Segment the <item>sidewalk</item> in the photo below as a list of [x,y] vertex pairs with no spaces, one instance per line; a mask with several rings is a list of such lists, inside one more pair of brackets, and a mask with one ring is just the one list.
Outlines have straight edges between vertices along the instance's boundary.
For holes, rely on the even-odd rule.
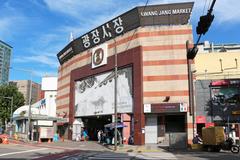
[[108,145],[100,144],[94,141],[84,141],[78,142],[74,141],[66,140],[63,142],[61,141],[49,143],[47,142],[40,143],[32,141],[29,142],[25,141],[20,141],[12,139],[9,139],[10,144],[11,143],[27,145],[32,145],[42,147],[47,147],[52,148],[50,147],[56,148],[60,148],[68,150],[77,150],[75,149],[82,150],[88,150],[107,151],[112,151],[116,152],[121,153],[151,153],[155,152],[156,153],[167,152],[171,149],[166,148],[168,147],[163,148],[156,144],[148,145],[127,145],[117,146],[117,150],[115,151],[114,150],[114,145]]
[[39,143],[35,141],[22,141],[11,139],[9,139],[9,143],[15,144],[26,145],[38,147],[43,147],[56,149],[71,150],[81,150],[98,151],[108,151],[110,150],[97,143],[93,141],[83,141],[79,142],[67,140],[55,142],[50,142],[52,143],[45,142]]
[[[161,148],[157,145],[153,145],[155,144],[151,145],[127,145],[117,146],[117,151],[114,152],[122,152],[120,153],[125,152],[123,153],[130,152],[138,153],[151,152],[168,152],[165,149]],[[105,147],[113,151],[114,151],[115,147],[114,145],[102,145]]]

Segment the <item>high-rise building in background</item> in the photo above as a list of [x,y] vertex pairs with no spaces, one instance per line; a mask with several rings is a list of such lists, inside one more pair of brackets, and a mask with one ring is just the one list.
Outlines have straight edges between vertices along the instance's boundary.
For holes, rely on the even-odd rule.
[[[29,103],[30,91],[30,87],[31,81],[29,80],[14,80],[16,81],[11,81],[8,83],[15,85],[16,85],[16,88],[17,86],[19,92],[20,92],[24,95],[25,103],[27,106]],[[31,104],[35,103],[36,102],[41,99],[41,85],[37,83],[33,82],[32,81],[32,85],[31,100],[32,98]]]
[[11,55],[12,51],[12,47],[6,43],[0,40],[0,84],[3,84],[8,82],[9,78],[9,74],[10,60]]

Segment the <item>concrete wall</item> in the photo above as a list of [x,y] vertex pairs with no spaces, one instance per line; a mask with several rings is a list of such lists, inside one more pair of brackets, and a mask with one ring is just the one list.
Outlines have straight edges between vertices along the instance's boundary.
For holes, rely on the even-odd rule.
[[196,106],[196,116],[205,116],[207,122],[211,122],[211,112],[206,111],[209,110],[210,107],[208,103],[210,99],[210,90],[209,86],[211,82],[211,80],[197,80],[195,83],[195,90]]
[[[197,80],[202,79],[202,80],[213,79],[239,79],[240,77],[240,66],[239,68],[240,62],[240,50],[237,52],[222,52],[202,53],[198,53],[195,59],[196,78]],[[222,68],[221,66],[222,63]]]

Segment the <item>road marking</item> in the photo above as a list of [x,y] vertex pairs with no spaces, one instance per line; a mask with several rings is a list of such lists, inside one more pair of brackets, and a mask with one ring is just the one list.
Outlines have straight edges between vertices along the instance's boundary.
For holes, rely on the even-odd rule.
[[11,155],[24,153],[38,151],[42,150],[46,150],[49,148],[39,148],[41,149],[36,149],[24,151],[14,152],[2,154],[0,154],[0,157],[8,155]]

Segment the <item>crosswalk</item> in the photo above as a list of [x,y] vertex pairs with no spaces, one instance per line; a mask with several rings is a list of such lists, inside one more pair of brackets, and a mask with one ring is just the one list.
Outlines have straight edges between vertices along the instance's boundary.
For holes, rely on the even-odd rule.
[[160,152],[146,152],[148,153],[143,153],[136,155],[136,159],[140,158],[138,159],[151,160],[177,160],[178,158],[173,154],[169,152],[164,152],[158,153]]
[[58,159],[59,160],[175,160],[179,159],[173,154],[168,152],[164,152],[158,153],[160,152],[144,153],[123,153],[105,152],[80,152],[82,153],[78,153],[71,155],[66,156]]
[[130,160],[134,158],[135,157],[132,157],[125,153],[121,153],[105,152],[87,152],[83,153],[82,151],[82,153],[71,155],[66,156],[58,159],[59,160]]

